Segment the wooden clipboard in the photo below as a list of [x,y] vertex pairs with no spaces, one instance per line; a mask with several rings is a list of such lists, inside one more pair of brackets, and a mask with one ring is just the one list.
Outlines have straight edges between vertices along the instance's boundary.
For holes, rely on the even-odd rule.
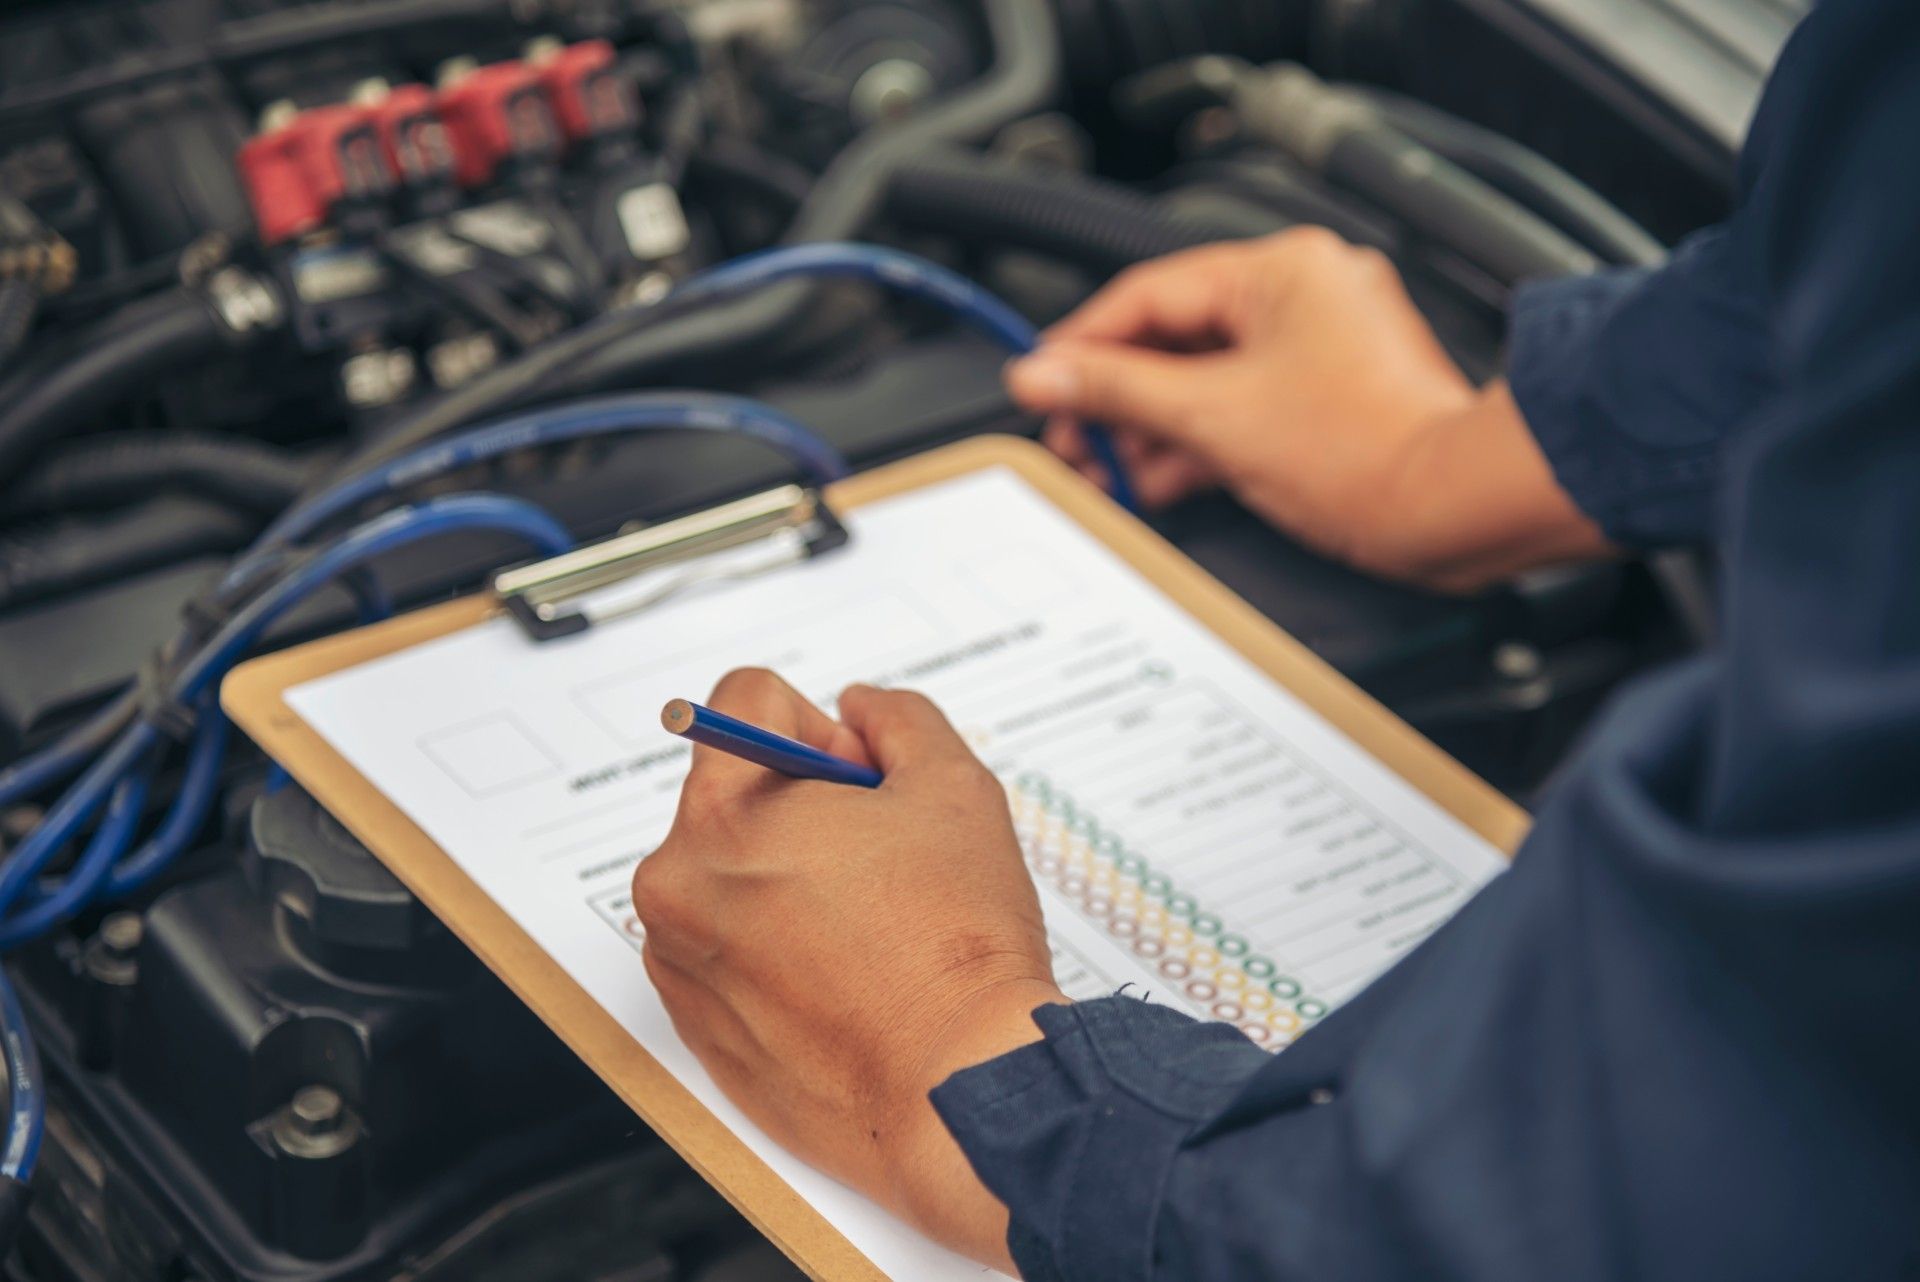
[[[657,1133],[812,1278],[825,1282],[885,1282],[877,1268],[663,1068],[428,836],[292,710],[284,695],[295,687],[476,624],[493,612],[491,599],[474,596],[250,662],[234,671],[222,687],[222,705],[231,718],[378,857]],[[1364,693],[1040,447],[1013,437],[984,436],[850,478],[832,488],[829,502],[841,512],[990,467],[1009,467],[1179,605],[1360,745],[1498,848],[1511,853],[1527,830],[1527,814]]]

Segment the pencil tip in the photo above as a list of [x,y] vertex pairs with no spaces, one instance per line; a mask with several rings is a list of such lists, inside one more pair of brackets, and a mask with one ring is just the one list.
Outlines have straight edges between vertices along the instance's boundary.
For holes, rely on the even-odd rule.
[[675,699],[665,705],[661,716],[663,727],[670,732],[678,734],[686,729],[693,722],[691,705],[685,699]]

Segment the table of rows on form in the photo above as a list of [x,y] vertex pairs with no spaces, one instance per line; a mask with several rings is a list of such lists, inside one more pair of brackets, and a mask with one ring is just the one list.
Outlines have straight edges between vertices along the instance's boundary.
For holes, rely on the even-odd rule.
[[[1057,978],[1072,998],[1106,995],[1125,984],[1196,1016],[1235,1024],[1257,1043],[1276,1050],[1290,1042],[1457,911],[1477,883],[1429,852],[1278,733],[1251,720],[1210,680],[1185,678],[1127,631],[1104,625],[1080,636],[1058,636],[1043,623],[971,637],[920,664],[934,669],[928,684],[1007,783],[1018,837],[1050,910]],[[637,947],[642,938],[624,887],[592,896],[593,911]],[[1118,964],[1102,950],[1062,943],[1057,927],[1063,909],[1071,910],[1133,960]],[[643,855],[636,846],[589,873],[629,870]],[[664,808],[628,836],[666,824]],[[655,785],[662,799],[677,788],[677,778]]]

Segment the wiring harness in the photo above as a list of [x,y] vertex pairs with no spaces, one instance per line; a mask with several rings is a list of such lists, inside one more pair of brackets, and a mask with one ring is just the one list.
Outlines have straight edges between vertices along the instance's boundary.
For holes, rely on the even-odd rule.
[[[176,639],[154,658],[138,683],[52,745],[0,772],[0,806],[12,805],[72,779],[32,832],[0,863],[0,952],[20,947],[97,904],[126,897],[150,885],[178,860],[200,830],[215,801],[230,730],[216,703],[219,679],[297,605],[337,582],[355,593],[364,619],[379,618],[391,609],[369,565],[398,548],[460,531],[489,530],[513,534],[542,556],[556,555],[573,547],[573,535],[545,510],[519,499],[475,492],[404,503],[422,484],[510,454],[592,438],[660,431],[720,432],[755,440],[781,453],[811,482],[822,485],[848,475],[848,463],[830,444],[782,413],[752,400],[700,391],[613,395],[548,407],[416,445],[390,457],[366,457],[288,509],[237,559]],[[854,278],[932,304],[1017,354],[1031,351],[1039,338],[1033,326],[1004,302],[946,267],[884,247],[836,242],[772,250],[718,267],[686,283],[672,298],[677,308],[717,302],[797,279]],[[45,1117],[30,1032],[10,983],[0,971],[0,1038],[10,1089],[6,1142],[0,1148],[0,1179],[24,1183],[31,1175]],[[159,760],[171,739],[186,746],[180,785],[166,815],[143,842],[137,835]],[[1122,501],[1130,502],[1123,469],[1104,434],[1096,434]],[[84,845],[61,877],[48,870],[92,825]],[[388,500],[402,504],[336,533],[352,515]]]

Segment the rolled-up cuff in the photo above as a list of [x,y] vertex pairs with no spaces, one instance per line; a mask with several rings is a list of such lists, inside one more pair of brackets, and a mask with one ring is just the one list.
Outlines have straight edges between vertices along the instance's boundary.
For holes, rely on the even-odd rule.
[[[1660,397],[1617,385],[1608,324],[1638,297],[1650,278],[1645,270],[1627,270],[1523,286],[1515,298],[1510,334],[1509,381],[1516,403],[1568,496],[1617,544],[1630,547],[1665,546],[1703,538],[1718,464],[1718,442],[1689,440],[1667,447],[1650,445],[1646,433],[1658,433],[1661,424],[1640,421],[1624,431],[1621,415],[1646,418],[1673,410]],[[1627,377],[1655,381],[1657,365]]]
[[1217,1114],[1270,1058],[1230,1026],[1197,1023],[1175,1011],[1119,996],[1069,1007],[1046,1006],[1033,1013],[1045,1040],[951,1077],[932,1093],[932,1102],[987,1187],[1010,1208],[1009,1247],[1027,1282],[1096,1277],[1121,1282],[1143,1282],[1151,1275],[1155,1227],[1172,1161],[1199,1124]]

